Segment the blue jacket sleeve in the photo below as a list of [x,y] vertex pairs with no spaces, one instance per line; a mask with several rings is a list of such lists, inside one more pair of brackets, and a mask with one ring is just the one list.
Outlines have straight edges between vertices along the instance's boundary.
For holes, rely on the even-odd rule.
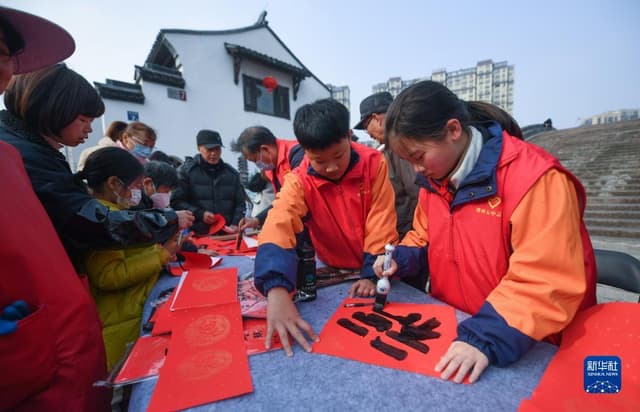
[[361,269],[360,278],[363,279],[369,279],[373,281],[377,281],[375,273],[372,266],[375,262],[377,255],[370,254],[365,252],[363,258],[363,264]]
[[428,246],[422,247],[408,246],[398,245],[393,253],[393,258],[396,262],[398,266],[397,274],[401,277],[412,277],[424,273],[428,273],[427,250]]
[[284,249],[272,243],[266,243],[259,246],[257,250],[254,269],[255,275],[254,282],[257,289],[265,296],[271,288],[278,287],[284,287],[290,292],[294,290],[296,284],[296,280],[298,259],[295,249]]
[[465,320],[458,325],[458,336],[455,340],[465,342],[475,347],[488,357],[490,364],[495,364],[499,366],[506,366],[516,361],[521,357],[534,345],[536,341],[514,328],[508,325],[504,318],[497,313],[489,302],[485,302],[477,314]]

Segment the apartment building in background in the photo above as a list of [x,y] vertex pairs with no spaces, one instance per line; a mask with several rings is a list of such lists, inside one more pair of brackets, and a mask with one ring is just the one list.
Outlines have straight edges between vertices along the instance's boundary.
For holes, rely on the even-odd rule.
[[608,124],[626,121],[631,120],[635,120],[640,119],[640,109],[620,109],[622,110],[617,110],[605,112],[600,114],[594,115],[584,119],[580,120],[580,126],[587,126],[604,124]]
[[417,82],[425,80],[430,80],[444,84],[463,100],[476,100],[488,102],[496,105],[513,114],[514,66],[509,64],[505,61],[495,63],[490,59],[478,62],[475,67],[449,71],[443,68],[434,70],[430,77],[426,77],[404,80],[400,77],[392,77],[386,82],[375,84],[372,88],[373,93],[388,91],[395,97],[404,89]]
[[325,84],[329,89],[331,93],[331,98],[335,99],[341,103],[350,110],[350,90],[349,86],[337,86],[330,84]]

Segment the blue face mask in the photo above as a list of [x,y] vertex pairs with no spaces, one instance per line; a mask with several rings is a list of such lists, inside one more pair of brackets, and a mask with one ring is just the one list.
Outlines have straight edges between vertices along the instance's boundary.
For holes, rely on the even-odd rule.
[[137,156],[145,159],[149,157],[152,151],[152,148],[136,143],[134,147],[131,151],[131,153]]
[[261,172],[274,170],[275,169],[275,165],[274,164],[266,163],[262,160],[262,153],[259,154],[259,159],[255,162],[256,166]]

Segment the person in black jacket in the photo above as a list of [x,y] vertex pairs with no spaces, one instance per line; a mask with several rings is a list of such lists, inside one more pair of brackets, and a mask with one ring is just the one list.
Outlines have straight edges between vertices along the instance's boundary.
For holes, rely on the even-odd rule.
[[104,104],[94,88],[81,76],[63,64],[59,64],[35,72],[14,76],[5,92],[4,101],[7,110],[0,112],[0,139],[14,146],[20,153],[36,194],[46,210],[68,254],[81,274],[83,268],[77,265],[84,251],[97,248],[145,243],[165,243],[181,227],[188,227],[194,219],[189,212],[159,211],[110,211],[87,193],[85,186],[72,173],[66,159],[59,149],[65,146],[74,147],[84,142],[91,131],[91,123],[93,119],[102,115],[104,111]]
[[192,158],[188,157],[179,170],[179,186],[172,194],[171,205],[176,210],[189,210],[195,215],[194,231],[199,234],[208,233],[209,227],[215,220],[214,214],[219,214],[223,216],[228,226],[227,231],[233,233],[238,232],[238,224],[245,214],[247,196],[241,183],[239,174],[236,170],[221,159],[222,140],[218,132],[204,129],[199,131],[196,138],[199,154]]

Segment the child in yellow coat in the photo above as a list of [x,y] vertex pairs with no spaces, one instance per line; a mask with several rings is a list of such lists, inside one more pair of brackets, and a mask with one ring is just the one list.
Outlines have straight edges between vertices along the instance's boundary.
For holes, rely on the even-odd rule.
[[[103,337],[106,350],[108,370],[112,369],[125,352],[126,344],[139,336],[143,305],[161,270],[176,252],[178,247],[174,237],[163,245],[155,244],[140,246],[99,250],[94,250],[87,253],[84,262],[88,276],[92,295],[96,303],[103,326]],[[136,205],[140,201],[143,176],[143,166],[128,151],[115,147],[101,149],[93,153],[87,158],[84,169],[76,175],[80,178],[86,180],[92,195],[111,210],[122,210]]]

